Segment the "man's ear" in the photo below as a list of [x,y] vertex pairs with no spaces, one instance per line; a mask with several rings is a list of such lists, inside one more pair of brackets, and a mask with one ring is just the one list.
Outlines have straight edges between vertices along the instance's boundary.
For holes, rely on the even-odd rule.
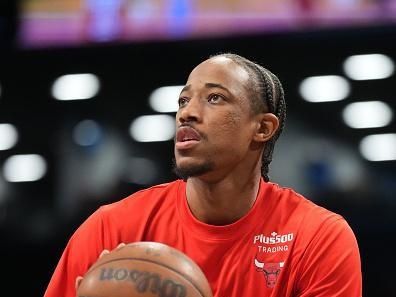
[[275,134],[279,127],[279,119],[274,114],[270,113],[264,113],[257,115],[257,127],[256,132],[253,139],[257,142],[266,142]]

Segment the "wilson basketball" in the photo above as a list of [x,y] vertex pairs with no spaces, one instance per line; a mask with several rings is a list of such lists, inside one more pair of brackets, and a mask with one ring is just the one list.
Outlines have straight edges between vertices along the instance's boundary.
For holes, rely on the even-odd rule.
[[100,257],[86,273],[77,290],[77,297],[213,297],[207,278],[196,263],[182,252],[165,244],[154,242],[135,242],[124,246]]

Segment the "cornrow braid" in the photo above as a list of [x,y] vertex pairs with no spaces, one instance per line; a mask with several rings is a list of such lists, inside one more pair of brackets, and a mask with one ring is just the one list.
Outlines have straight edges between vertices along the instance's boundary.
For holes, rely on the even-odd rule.
[[236,54],[228,53],[211,56],[216,57],[222,56],[230,59],[245,69],[250,74],[250,80],[252,96],[251,106],[254,113],[267,112],[273,113],[279,119],[279,127],[271,139],[267,141],[263,151],[261,171],[265,181],[269,181],[269,166],[271,162],[275,144],[283,130],[285,125],[286,113],[286,105],[284,91],[281,83],[277,76],[267,69],[257,63]]
[[257,72],[263,83],[265,95],[264,96],[265,99],[267,104],[266,103],[269,112],[274,113],[275,108],[274,99],[274,98],[276,94],[274,94],[275,90],[274,89],[274,83],[273,83],[270,75],[267,71],[267,70],[257,65],[254,66],[257,68]]
[[[269,171],[269,166],[272,161],[272,157],[275,145],[276,142],[284,128],[286,115],[286,106],[284,98],[284,93],[283,89],[279,80],[275,75],[265,68],[261,67],[261,72],[265,71],[271,78],[270,81],[266,81],[266,92],[267,99],[267,105],[269,105],[269,111],[276,115],[278,118],[280,125],[278,129],[271,139],[267,142],[263,152],[262,165],[262,174],[266,181],[270,180],[268,175]],[[274,86],[273,90],[270,95],[268,86],[270,83]],[[274,102],[270,100],[275,99]],[[270,107],[273,106],[273,108]]]

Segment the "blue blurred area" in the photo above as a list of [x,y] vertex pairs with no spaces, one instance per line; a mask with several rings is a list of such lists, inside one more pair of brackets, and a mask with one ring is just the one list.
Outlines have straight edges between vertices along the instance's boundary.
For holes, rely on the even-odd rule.
[[88,14],[87,18],[88,18],[87,24],[88,28],[87,30],[90,38],[95,42],[103,42],[112,40],[119,37],[121,33],[121,26],[119,18],[124,0],[86,0],[85,7],[86,13]]
[[170,22],[170,35],[177,37],[188,37],[190,22],[190,18],[192,14],[193,10],[193,6],[192,4],[193,0],[169,0],[169,6],[168,11]]

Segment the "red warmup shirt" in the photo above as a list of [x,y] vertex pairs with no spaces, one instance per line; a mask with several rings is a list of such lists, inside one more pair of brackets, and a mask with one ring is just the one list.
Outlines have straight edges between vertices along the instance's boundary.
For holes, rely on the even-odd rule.
[[361,268],[359,250],[353,231],[342,217],[317,205],[288,188],[283,188],[273,183],[261,182],[258,196],[254,205],[248,213],[233,224],[222,226],[207,225],[195,219],[188,207],[186,197],[186,183],[180,180],[156,186],[138,192],[120,201],[101,207],[88,218],[76,231],[70,239],[57,266],[45,293],[45,297],[75,297],[75,280],[77,276],[82,276],[95,261],[104,249],[113,250],[118,244],[140,241],[155,241],[164,243],[183,251],[199,265],[207,276],[215,297],[306,297],[310,296],[315,297],[329,296],[362,297]]

